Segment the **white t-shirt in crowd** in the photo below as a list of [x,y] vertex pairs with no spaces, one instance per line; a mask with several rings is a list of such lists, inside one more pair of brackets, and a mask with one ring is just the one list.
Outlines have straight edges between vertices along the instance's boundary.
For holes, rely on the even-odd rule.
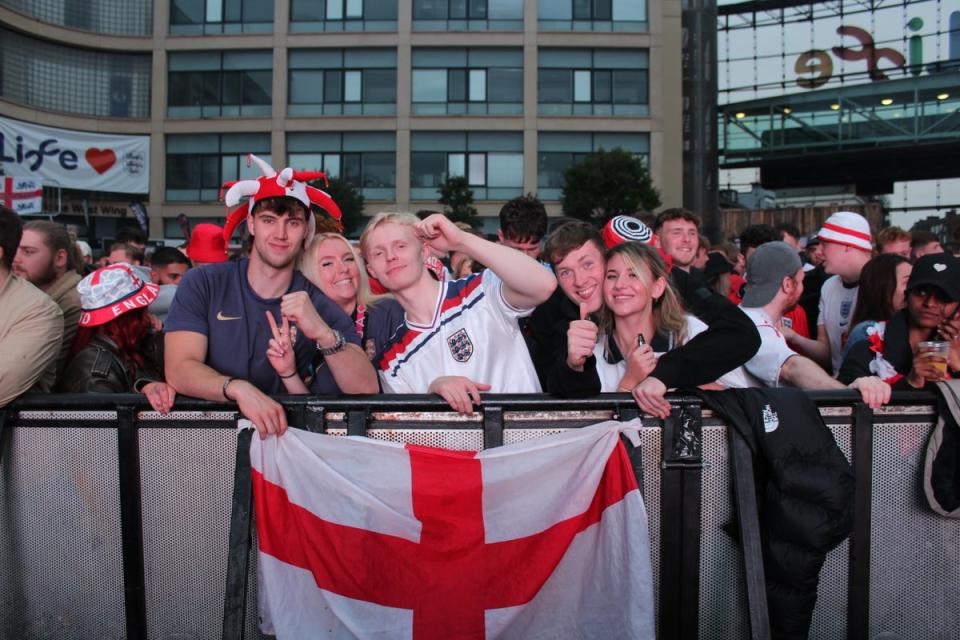
[[842,364],[845,341],[851,329],[850,324],[858,293],[859,286],[845,287],[840,276],[834,275],[825,281],[822,287],[819,305],[818,325],[824,326],[831,350],[831,361],[834,377]]
[[516,318],[529,315],[533,309],[515,309],[503,298],[501,281],[489,268],[459,280],[446,280],[440,284],[433,320],[429,325],[416,324],[407,319],[390,340],[379,363],[378,371],[385,393],[426,393],[431,382],[440,376],[464,376],[475,382],[490,384],[492,393],[537,393],[542,390]]
[[741,310],[754,322],[761,340],[761,346],[755,355],[743,365],[751,382],[747,386],[758,387],[762,386],[778,388],[781,368],[787,359],[798,354],[788,346],[784,336],[762,308],[750,308],[741,306]]
[[[605,337],[602,335],[593,352],[596,359],[598,375],[601,383],[601,392],[616,392],[621,381],[626,371],[626,360],[615,363],[608,362],[604,354]],[[744,388],[757,385],[751,383],[749,376],[740,366],[718,378],[717,382],[727,388]],[[708,328],[706,324],[693,315],[685,315],[686,323],[686,335],[682,345]],[[657,359],[666,352],[655,352]],[[669,349],[679,345],[673,345],[671,337]]]

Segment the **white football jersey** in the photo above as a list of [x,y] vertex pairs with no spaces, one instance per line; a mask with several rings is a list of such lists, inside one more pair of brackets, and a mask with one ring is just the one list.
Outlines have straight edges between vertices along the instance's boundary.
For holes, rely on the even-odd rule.
[[842,363],[845,343],[851,329],[851,321],[859,290],[858,286],[845,286],[840,276],[835,275],[826,280],[821,289],[818,324],[825,327],[831,351],[832,375],[836,375]]
[[440,284],[433,320],[429,325],[416,324],[407,319],[390,340],[378,367],[384,393],[426,393],[431,382],[440,376],[464,376],[475,382],[489,384],[491,393],[539,393],[541,388],[516,318],[529,315],[533,309],[515,309],[503,298],[501,281],[489,268],[459,280],[446,280]]

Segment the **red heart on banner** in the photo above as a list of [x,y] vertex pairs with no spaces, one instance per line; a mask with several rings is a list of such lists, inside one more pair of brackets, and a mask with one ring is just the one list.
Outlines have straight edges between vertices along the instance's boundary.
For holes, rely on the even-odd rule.
[[116,162],[116,155],[113,150],[107,149],[89,148],[85,154],[85,158],[88,164],[99,174],[103,174],[113,166]]

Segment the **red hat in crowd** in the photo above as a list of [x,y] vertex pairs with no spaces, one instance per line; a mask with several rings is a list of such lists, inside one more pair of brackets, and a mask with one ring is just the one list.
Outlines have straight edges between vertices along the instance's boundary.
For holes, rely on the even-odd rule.
[[668,272],[672,270],[673,258],[661,248],[657,237],[648,226],[641,221],[631,216],[619,215],[610,219],[604,226],[601,232],[601,236],[607,250],[625,242],[640,242],[654,247],[663,259]]
[[146,307],[157,298],[159,286],[144,280],[137,276],[132,266],[126,263],[116,263],[98,269],[85,277],[77,284],[77,290],[80,297],[82,312],[79,325],[85,327],[93,327],[108,323],[126,312]]
[[[228,242],[238,224],[252,212],[256,203],[267,198],[283,197],[292,198],[300,202],[306,209],[308,213],[312,213],[312,206],[319,207],[339,223],[342,217],[341,210],[328,193],[306,184],[307,181],[321,179],[328,185],[326,174],[318,171],[295,171],[288,167],[278,173],[266,162],[252,154],[248,154],[247,167],[254,163],[263,171],[264,177],[228,182],[223,185],[225,191],[223,198],[227,207],[238,207],[229,213],[223,232],[224,240]],[[314,215],[308,215],[308,231],[306,241],[308,244],[315,233],[316,221]],[[242,206],[238,206],[243,197],[249,197],[248,202]]]
[[219,263],[227,261],[227,245],[224,235],[224,229],[217,225],[209,223],[202,223],[195,226],[191,233],[186,250],[187,256],[196,263]]
[[862,215],[848,211],[839,211],[834,213],[826,220],[818,234],[819,241],[830,242],[852,247],[860,250],[869,252],[873,249],[871,231],[869,223]]

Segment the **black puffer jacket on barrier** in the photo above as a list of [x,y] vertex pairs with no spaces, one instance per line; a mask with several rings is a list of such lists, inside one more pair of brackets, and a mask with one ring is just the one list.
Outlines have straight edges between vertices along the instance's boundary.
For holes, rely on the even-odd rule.
[[843,541],[852,530],[854,478],[853,471],[813,403],[803,392],[795,389],[758,388],[699,393],[705,402],[746,440],[753,454],[771,629],[775,640],[807,639],[815,603],[820,571],[827,553]]

